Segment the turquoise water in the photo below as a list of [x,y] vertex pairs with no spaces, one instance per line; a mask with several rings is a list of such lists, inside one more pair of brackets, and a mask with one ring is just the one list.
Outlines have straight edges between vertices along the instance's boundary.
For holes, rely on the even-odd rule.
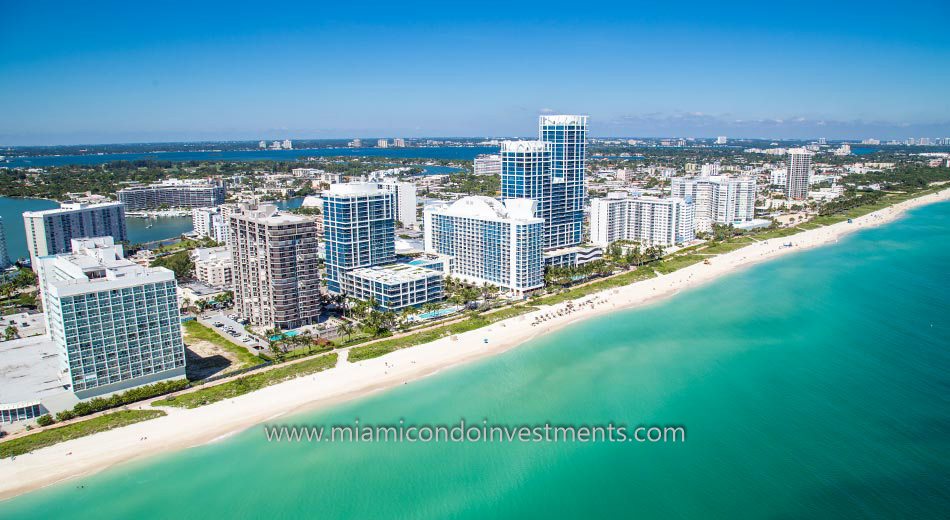
[[288,331],[281,334],[270,336],[270,341],[278,341],[284,338],[296,337],[300,333],[297,331]]
[[581,518],[940,518],[950,507],[950,203],[917,209],[906,219],[843,239],[839,244],[794,255],[754,267],[643,309],[616,313],[573,326],[501,355],[328,410],[294,417],[292,423],[407,422],[451,423],[463,418],[513,424],[544,422],[573,423],[683,424],[689,432],[686,444],[267,444],[260,426],[217,443],[119,467],[52,487],[1,504],[0,518],[293,518],[515,518],[536,517]]

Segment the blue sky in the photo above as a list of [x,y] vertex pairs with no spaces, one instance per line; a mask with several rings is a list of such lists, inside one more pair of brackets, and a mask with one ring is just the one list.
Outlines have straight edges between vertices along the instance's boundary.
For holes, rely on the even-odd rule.
[[910,4],[864,2],[730,3],[727,7],[716,2],[471,2],[349,2],[163,2],[147,8],[139,2],[0,2],[0,145],[375,136],[501,136],[534,134],[537,114],[549,111],[590,114],[593,135],[800,137],[950,137],[950,2],[917,1]]

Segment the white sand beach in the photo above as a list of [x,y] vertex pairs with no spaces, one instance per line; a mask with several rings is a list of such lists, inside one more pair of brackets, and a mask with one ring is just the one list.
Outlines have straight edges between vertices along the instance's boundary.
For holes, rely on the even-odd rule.
[[336,368],[314,375],[285,382],[233,399],[190,410],[169,408],[165,417],[62,443],[11,459],[0,460],[0,498],[9,498],[59,481],[93,473],[117,464],[209,442],[281,416],[353,399],[428,376],[446,368],[506,351],[535,337],[584,319],[645,304],[712,280],[746,266],[837,241],[842,235],[892,221],[911,208],[950,199],[950,188],[940,192],[915,199],[845,222],[800,233],[789,237],[766,240],[710,259],[710,264],[699,263],[670,274],[579,298],[568,312],[568,303],[551,306],[483,328],[357,363],[348,363],[344,351]]

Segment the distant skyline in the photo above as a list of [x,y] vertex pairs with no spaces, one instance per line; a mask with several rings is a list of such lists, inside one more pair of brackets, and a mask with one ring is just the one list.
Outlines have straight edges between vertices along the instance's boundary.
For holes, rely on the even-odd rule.
[[5,2],[0,28],[0,145],[84,144],[176,141],[448,136],[469,137],[537,134],[535,115],[552,112],[589,114],[591,136],[639,136],[892,139],[912,137],[950,137],[950,30],[950,3],[924,0],[902,10],[884,2],[801,3],[781,9],[753,2],[679,2],[674,5],[632,2],[479,4],[477,10],[441,2],[326,5],[319,3],[164,3],[154,8],[119,1],[92,4]]

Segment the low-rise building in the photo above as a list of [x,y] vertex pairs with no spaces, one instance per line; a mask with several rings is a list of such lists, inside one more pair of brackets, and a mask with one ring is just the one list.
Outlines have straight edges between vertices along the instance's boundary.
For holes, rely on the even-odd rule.
[[233,263],[230,249],[226,246],[211,248],[196,248],[191,253],[191,257],[194,264],[194,270],[195,278],[208,285],[225,289],[230,289],[233,285]]
[[386,265],[360,268],[347,271],[343,277],[343,292],[349,296],[363,300],[375,300],[379,307],[389,310],[397,310],[443,299],[444,295],[444,284],[442,272],[406,263],[395,263]]

